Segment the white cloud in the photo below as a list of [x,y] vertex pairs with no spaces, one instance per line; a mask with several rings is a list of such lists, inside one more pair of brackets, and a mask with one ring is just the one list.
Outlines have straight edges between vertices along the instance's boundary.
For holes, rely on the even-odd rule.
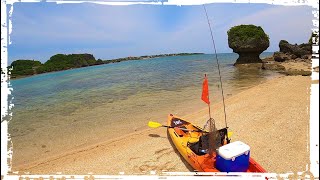
[[[186,7],[145,5],[123,6],[117,6],[90,4],[82,4],[69,6],[53,4],[36,9],[33,13],[21,7],[15,9],[13,15],[13,32],[12,36],[13,44],[19,47],[29,47],[31,52],[17,51],[12,55],[8,54],[11,60],[15,57],[29,57],[32,53],[37,57],[43,56],[42,62],[57,53],[66,53],[85,52],[92,53],[98,58],[106,59],[110,58],[150,54],[177,52],[198,52],[213,53],[210,33],[204,11],[202,6],[190,6]],[[232,26],[242,24],[252,24],[261,25],[270,37],[271,44],[269,49],[277,51],[279,40],[285,39],[292,43],[304,42],[309,35],[312,15],[310,7],[297,7],[247,4],[213,4],[206,5],[208,12],[218,53],[233,51],[228,47],[227,32]],[[170,17],[164,13],[170,13]],[[44,55],[46,51],[48,56]]]
[[312,23],[313,15],[312,17],[311,7],[301,6],[274,6],[273,8],[267,9],[243,18],[237,20],[233,22],[229,25],[231,27],[236,25],[245,24],[252,24],[257,25],[262,27],[266,33],[270,38],[270,45],[269,49],[278,51],[279,49],[278,45],[280,40],[286,40],[292,44],[297,43],[299,44],[307,42],[311,34]]

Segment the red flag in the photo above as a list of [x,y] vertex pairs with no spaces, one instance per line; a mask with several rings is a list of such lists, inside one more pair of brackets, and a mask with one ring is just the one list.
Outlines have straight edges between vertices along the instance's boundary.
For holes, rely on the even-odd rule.
[[203,83],[202,96],[201,98],[205,103],[210,104],[209,97],[208,82],[208,80],[206,74],[205,75]]

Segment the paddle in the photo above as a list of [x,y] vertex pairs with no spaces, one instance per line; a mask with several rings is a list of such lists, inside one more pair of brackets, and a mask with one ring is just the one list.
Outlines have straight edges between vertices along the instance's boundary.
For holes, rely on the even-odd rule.
[[157,122],[149,121],[148,124],[148,126],[152,128],[164,127],[173,128],[170,126],[163,125]]
[[[160,123],[152,121],[149,121],[148,124],[148,126],[152,128],[165,127],[169,128],[173,128],[175,127],[160,124]],[[200,130],[198,131],[194,130],[190,130],[185,128],[177,127],[178,128],[182,130],[190,131],[195,132],[203,132]]]
[[[152,121],[149,121],[148,124],[148,126],[152,128],[165,127],[169,128],[173,128],[175,127],[160,124],[160,123]],[[191,130],[183,128],[177,127],[178,128],[182,130],[185,130],[195,132],[206,132],[201,130],[194,131],[196,130]],[[227,134],[228,140],[233,134],[233,132],[228,132]]]

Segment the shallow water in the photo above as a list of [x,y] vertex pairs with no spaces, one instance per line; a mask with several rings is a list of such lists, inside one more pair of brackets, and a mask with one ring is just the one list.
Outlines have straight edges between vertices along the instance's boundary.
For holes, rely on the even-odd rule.
[[[213,55],[194,55],[192,56],[181,56],[157,58],[145,60],[123,62],[50,73],[15,80],[11,80],[14,107],[12,110],[13,116],[9,123],[9,132],[12,138],[14,152],[13,157],[13,163],[25,163],[56,154],[62,153],[76,147],[85,146],[91,143],[112,139],[125,134],[146,128],[149,120],[165,122],[168,113],[184,115],[206,107],[205,103],[201,101],[202,82],[204,74],[208,74],[211,103],[215,103],[221,100],[221,90],[216,62]],[[219,54],[219,58],[224,91],[227,97],[261,83],[277,74],[270,71],[261,70],[245,71],[237,69],[233,65],[238,56],[232,53]],[[272,55],[271,53],[263,53],[261,57]]]

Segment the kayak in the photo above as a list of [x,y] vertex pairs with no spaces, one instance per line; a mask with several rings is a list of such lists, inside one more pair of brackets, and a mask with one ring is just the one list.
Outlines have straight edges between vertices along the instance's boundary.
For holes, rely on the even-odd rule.
[[[209,132],[204,130],[198,126],[194,125],[187,121],[175,116],[171,114],[168,116],[167,127],[168,133],[175,147],[179,152],[184,159],[197,171],[202,172],[253,172],[262,173],[267,171],[261,166],[252,158],[248,157],[250,150],[248,146],[238,141],[233,143],[228,142],[227,133],[227,128],[220,129],[218,132],[220,138],[217,142],[220,146],[215,152],[211,153],[206,152],[206,149],[203,149],[204,145],[203,140],[206,139]],[[245,149],[243,153],[239,153],[235,152],[237,154],[231,153],[241,145],[241,149]],[[240,168],[233,168],[238,167]]]

